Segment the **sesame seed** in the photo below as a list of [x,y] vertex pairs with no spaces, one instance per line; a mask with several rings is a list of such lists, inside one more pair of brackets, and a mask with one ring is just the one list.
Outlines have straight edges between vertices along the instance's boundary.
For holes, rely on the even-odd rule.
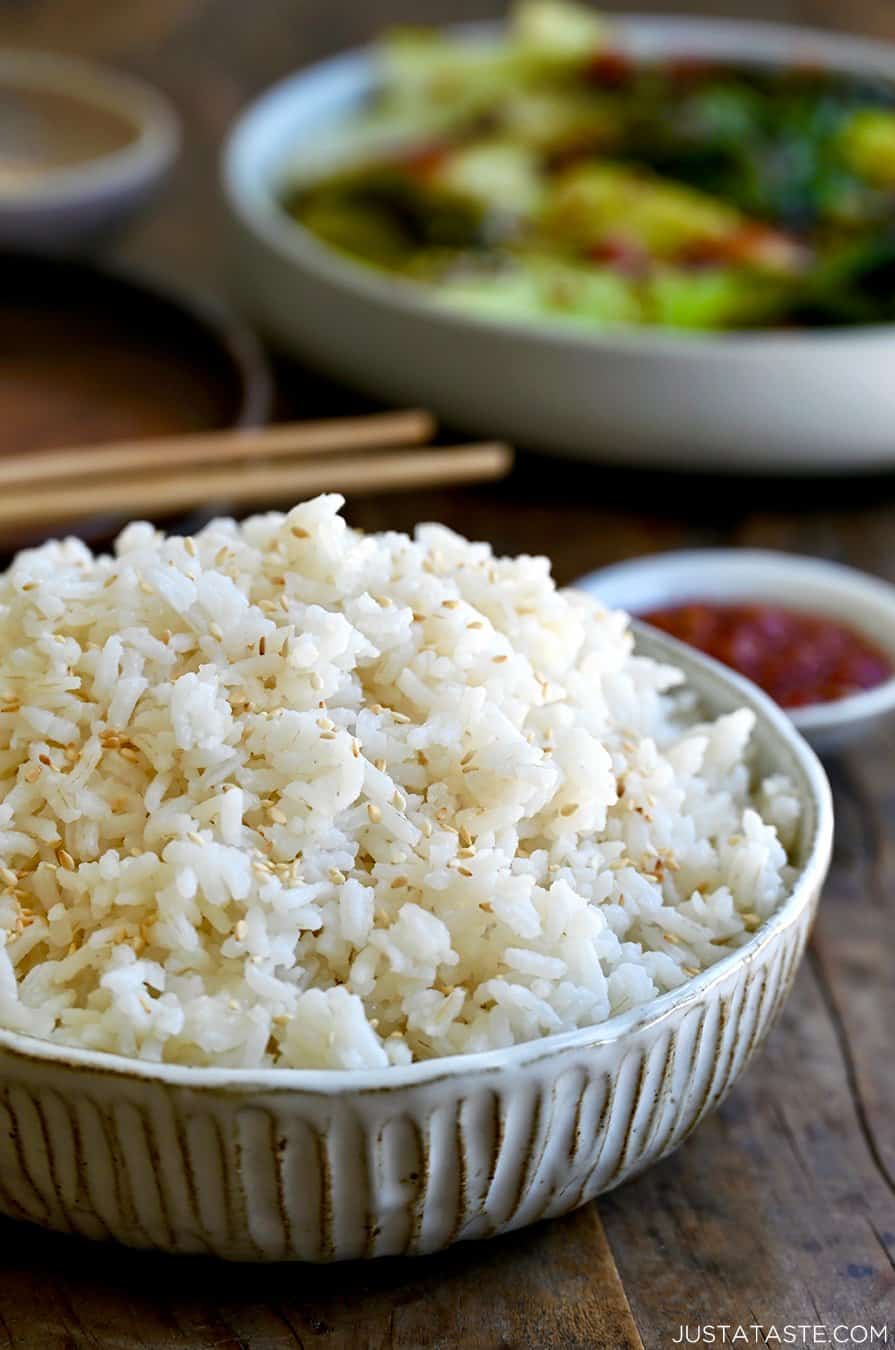
[[568,817],[574,814],[579,809],[579,805],[576,801],[571,803],[568,803],[561,808],[560,813],[561,817]]
[[75,863],[73,857],[66,849],[60,847],[56,851],[56,856],[59,866],[67,870],[75,870]]
[[35,783],[39,778],[41,774],[41,768],[39,764],[31,764],[25,772],[24,777],[28,783]]
[[201,835],[197,831],[191,830],[187,832],[187,839],[191,842],[197,845],[203,845],[204,841]]
[[450,599],[442,602],[442,607],[451,610],[458,608],[459,604],[459,601],[455,599]]
[[471,846],[472,842],[472,838],[468,830],[465,826],[462,826],[459,831],[459,840],[462,847],[467,848]]
[[258,641],[258,651],[259,655],[263,657],[266,653],[266,638],[263,636],[261,636]]
[[367,813],[369,818],[372,823],[377,823],[381,820],[382,816],[380,807],[374,803],[371,802],[367,804]]
[[120,755],[126,760],[131,763],[137,763],[140,759],[140,754],[137,748],[131,745],[124,745],[119,751]]
[[343,872],[339,869],[335,867],[329,868],[329,880],[334,884],[341,885],[345,883],[346,878]]
[[475,750],[468,750],[460,760],[460,766],[463,767],[467,765],[471,761],[475,754]]
[[52,767],[52,762],[49,756],[43,753],[38,756],[40,763],[48,767]]
[[385,772],[387,765],[387,760],[380,758],[375,761],[374,766],[377,770],[381,772]]
[[465,877],[469,878],[473,876],[472,871],[464,867],[458,867],[457,870],[459,874]]
[[501,654],[492,658],[493,663],[501,663],[505,662],[508,658],[506,654]]
[[107,577],[103,584],[103,589],[107,589],[111,587],[115,583],[116,579],[116,574],[113,574]]
[[192,557],[196,557],[198,553],[197,547],[195,541],[192,537],[186,537],[184,540],[184,546],[188,554]]
[[309,538],[309,532],[301,526],[291,526],[291,534],[297,539],[305,539]]
[[393,879],[390,884],[390,889],[395,890],[403,887],[408,884],[408,877],[401,875],[394,878]]

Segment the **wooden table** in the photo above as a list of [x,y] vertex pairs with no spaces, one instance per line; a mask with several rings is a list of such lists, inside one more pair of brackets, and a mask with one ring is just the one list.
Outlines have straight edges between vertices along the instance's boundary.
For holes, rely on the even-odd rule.
[[[762,1054],[719,1112],[675,1155],[637,1181],[572,1216],[505,1239],[411,1262],[388,1261],[349,1268],[231,1268],[97,1247],[10,1224],[0,1224],[0,1344],[22,1350],[78,1350],[82,1347],[280,1350],[286,1347],[577,1347],[665,1349],[681,1336],[681,1324],[719,1326],[760,1326],[771,1345],[787,1324],[895,1327],[895,988],[889,956],[895,948],[895,735],[892,731],[830,765],[839,816],[836,858],[810,952],[785,1012]],[[172,95],[185,116],[186,152],[161,201],[124,239],[119,256],[225,292],[227,271],[216,182],[216,150],[228,121],[255,91],[300,63],[369,35],[384,21],[476,17],[494,8],[489,0],[164,0],[2,0],[0,42],[63,47],[108,58],[149,76]],[[560,582],[617,558],[690,544],[765,545],[843,559],[895,581],[895,479],[774,484],[562,468],[524,454],[513,480],[497,488],[367,500],[349,510],[354,521],[371,529],[435,517],[506,550],[550,553]],[[841,24],[895,38],[892,0],[743,0],[705,8],[803,22]],[[359,401],[286,363],[279,369],[282,407],[300,413],[341,410]]]

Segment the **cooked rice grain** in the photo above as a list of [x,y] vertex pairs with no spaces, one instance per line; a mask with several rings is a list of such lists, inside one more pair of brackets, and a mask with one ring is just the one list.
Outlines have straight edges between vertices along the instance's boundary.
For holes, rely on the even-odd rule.
[[491,1048],[594,1023],[675,987],[743,941],[792,884],[785,850],[798,824],[798,802],[779,775],[752,789],[746,749],[754,718],[748,710],[694,725],[678,670],[633,655],[626,619],[580,594],[556,591],[544,558],[503,559],[437,525],[371,537],[347,528],[336,496],[323,496],[282,514],[213,522],[193,539],[166,537],[142,522],[126,528],[112,557],[95,557],[75,539],[20,554],[0,585],[0,1024],[44,1038],[151,1060],[233,1066],[370,1067]]

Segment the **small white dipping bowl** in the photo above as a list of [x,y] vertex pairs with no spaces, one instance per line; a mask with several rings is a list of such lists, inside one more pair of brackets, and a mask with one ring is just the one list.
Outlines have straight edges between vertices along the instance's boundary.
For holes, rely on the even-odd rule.
[[53,250],[91,241],[135,211],[149,195],[176,157],[180,142],[179,122],[167,101],[152,88],[134,78],[79,59],[42,52],[8,50],[0,53],[0,246]]
[[[895,586],[857,570],[830,561],[768,550],[700,549],[652,555],[610,566],[581,577],[574,585],[599,597],[609,607],[623,609],[636,616],[656,609],[692,601],[751,601],[773,604],[837,620],[865,636],[889,657],[895,668]],[[818,751],[833,751],[868,733],[895,709],[895,676],[877,687],[835,701],[786,710],[796,727]]]
[[830,859],[833,818],[829,786],[817,758],[778,707],[734,673],[662,634],[637,626],[638,651],[679,665],[710,716],[749,706],[756,713],[756,773],[787,773],[803,808],[792,859],[799,872],[791,893],[743,946],[668,994],[595,1026],[502,1049],[372,1071],[241,1070],[158,1066],[0,1031],[0,1212],[63,1231],[177,1252],[204,1252],[239,1260],[328,1260],[432,1252],[460,1240],[488,1237],[576,1208],[672,1151],[723,1098],[766,1034],[785,1000],[808,935]]
[[[325,172],[321,144],[361,110],[377,84],[371,50],[348,53],[290,77],[259,98],[238,121],[226,147],[222,174],[235,228],[234,281],[261,326],[280,344],[382,399],[426,405],[461,429],[587,460],[746,473],[819,473],[878,469],[895,464],[895,325],[804,330],[705,334],[633,326],[602,330],[556,321],[509,321],[466,314],[438,300],[436,290],[398,279],[339,255],[290,218],[280,203],[284,190],[304,172]],[[617,46],[637,59],[690,56],[775,65],[814,63],[835,71],[895,80],[895,46],[774,24],[674,17],[617,16],[612,19]],[[497,25],[461,29],[472,43],[493,42],[501,32]]]

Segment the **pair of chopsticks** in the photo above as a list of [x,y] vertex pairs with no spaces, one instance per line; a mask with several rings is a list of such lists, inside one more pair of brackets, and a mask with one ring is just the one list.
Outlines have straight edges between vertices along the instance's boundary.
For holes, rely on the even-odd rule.
[[0,459],[0,525],[31,525],[104,514],[136,515],[184,511],[218,501],[235,506],[266,505],[330,490],[361,494],[482,481],[502,477],[512,465],[512,449],[497,442],[438,448],[425,445],[436,429],[430,413],[407,411],[234,431],[223,431],[50,451]]

